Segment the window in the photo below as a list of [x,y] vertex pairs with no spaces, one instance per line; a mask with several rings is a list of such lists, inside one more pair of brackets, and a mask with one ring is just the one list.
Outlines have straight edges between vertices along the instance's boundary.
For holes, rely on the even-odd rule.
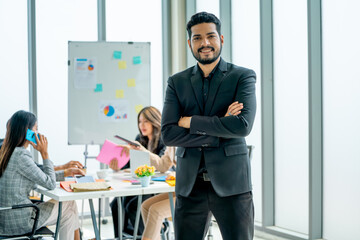
[[0,1],[0,30],[1,34],[0,43],[0,97],[0,138],[4,138],[6,131],[6,122],[12,115],[14,113],[19,110],[29,110],[29,102],[28,59],[27,14],[27,1],[24,0],[20,1]]
[[[257,76],[256,90],[257,106],[256,116],[252,131],[250,135],[246,139],[248,145],[254,145],[253,157],[251,162],[254,199],[255,210],[255,221],[262,222],[262,173],[261,166],[262,168],[261,133],[261,86],[260,63],[260,29],[259,2],[251,0],[232,0],[232,52],[233,63],[240,66],[252,69],[256,72]],[[226,36],[223,37],[226,45]]]
[[161,111],[163,104],[163,85],[162,40],[162,5],[161,0],[152,1],[142,0],[134,0],[130,1],[120,0],[107,0],[106,6],[107,41],[116,41],[151,42],[151,104]]
[[275,177],[275,225],[279,227],[306,234],[308,233],[308,190],[309,179],[308,169],[309,147],[308,132],[308,73],[307,18],[307,5],[306,1],[298,0],[294,1],[280,0],[273,0],[274,52],[274,111]]
[[360,234],[359,224],[360,204],[360,193],[358,185],[360,178],[359,143],[360,123],[360,99],[359,95],[360,89],[359,74],[360,76],[359,61],[360,49],[359,45],[360,39],[360,34],[357,28],[360,17],[358,11],[360,7],[360,2],[348,0],[339,2],[329,1],[322,1],[323,45],[323,134],[324,138],[323,149],[324,160],[323,179],[324,184],[323,189],[323,239],[335,239],[350,240],[359,238]]
[[[38,93],[38,108],[39,130],[47,136],[49,141],[49,154],[55,165],[65,163],[71,160],[77,160],[84,163],[83,158],[84,146],[68,146],[67,142],[68,122],[68,104],[67,100],[68,92],[68,69],[67,65],[68,57],[68,41],[97,41],[97,2],[84,0],[65,1],[57,0],[52,1],[38,0],[36,6],[37,55]],[[88,169],[99,168],[99,163],[94,160],[88,160]],[[90,155],[97,155],[99,150],[99,146],[90,146],[89,151]]]

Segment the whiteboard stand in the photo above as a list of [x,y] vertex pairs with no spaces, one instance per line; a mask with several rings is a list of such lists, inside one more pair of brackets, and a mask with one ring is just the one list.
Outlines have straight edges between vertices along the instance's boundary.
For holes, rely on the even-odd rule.
[[[87,170],[87,159],[96,159],[96,156],[88,156],[88,146],[89,145],[85,144],[85,151],[83,152],[84,156],[84,165],[86,168],[86,172]],[[81,229],[83,226],[84,210],[84,200],[82,200],[82,204],[81,219]]]
[[[104,202],[104,208],[100,207],[102,206],[102,198],[99,198],[99,212],[98,219],[99,225],[98,227],[100,232],[101,224],[101,223],[106,224],[108,223],[107,219],[103,219],[101,222],[102,210],[103,208],[104,210],[104,216],[109,216],[110,214],[110,208],[105,206],[109,206],[109,198],[107,197]],[[87,159],[96,159],[97,156],[88,156],[88,144],[85,144],[85,150],[84,153],[83,151],[85,163],[84,161],[84,166],[87,167]],[[81,222],[81,228],[83,227],[84,209],[84,200],[82,200]],[[108,165],[104,164],[105,163],[100,163],[100,169],[108,169]],[[102,148],[102,145],[99,145],[100,149]]]
[[[96,159],[96,156],[88,156],[88,146],[89,145],[85,144],[85,150],[83,154],[84,154],[85,163],[84,164],[86,168],[87,166],[87,159]],[[101,165],[100,164],[100,168],[103,169]],[[103,145],[100,145],[100,150],[102,146]]]

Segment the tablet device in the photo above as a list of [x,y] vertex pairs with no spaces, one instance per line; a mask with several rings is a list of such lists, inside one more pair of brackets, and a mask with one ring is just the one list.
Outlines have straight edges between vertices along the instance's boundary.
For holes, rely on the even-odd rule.
[[139,147],[140,145],[136,143],[126,139],[117,135],[113,136],[115,137],[123,141],[124,141],[129,144],[134,146]]
[[[29,129],[28,128],[26,135],[26,139],[36,144],[35,132]],[[38,137],[39,139],[39,135],[38,133]]]
[[91,176],[76,176],[75,179],[76,179],[76,183],[82,183],[95,182],[95,179]]

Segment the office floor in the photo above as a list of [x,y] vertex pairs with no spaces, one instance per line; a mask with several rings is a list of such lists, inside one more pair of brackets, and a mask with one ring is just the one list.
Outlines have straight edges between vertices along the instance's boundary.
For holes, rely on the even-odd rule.
[[[108,220],[107,224],[102,224],[101,227],[101,238],[104,239],[113,239],[114,234],[113,232],[113,228],[111,216],[106,218]],[[92,221],[88,218],[89,219],[85,219],[84,218],[82,230],[83,228],[83,238],[81,239],[85,240],[90,239],[95,237],[93,230]],[[261,232],[255,231],[255,235],[254,240],[288,240],[283,238],[282,238],[271,235]],[[222,240],[221,235],[218,227],[216,223],[213,226],[212,230],[213,236],[213,240]],[[172,236],[171,240],[175,239]],[[50,229],[52,229],[51,226]]]

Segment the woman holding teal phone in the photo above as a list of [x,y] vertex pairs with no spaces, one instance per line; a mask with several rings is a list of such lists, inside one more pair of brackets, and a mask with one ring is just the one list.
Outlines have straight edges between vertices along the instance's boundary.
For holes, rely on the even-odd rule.
[[[26,139],[34,143],[35,145],[36,143],[36,141],[35,132],[30,129],[28,129],[26,135]],[[40,138],[39,134],[37,134],[37,137]]]
[[[37,120],[34,114],[24,111],[18,111],[8,120],[6,135],[2,146],[0,150],[0,206],[7,207],[23,204],[32,204],[31,200],[28,198],[30,191],[38,185],[51,190],[56,187],[55,173],[53,164],[50,160],[48,152],[48,139],[43,135],[37,133]],[[25,234],[31,232],[33,223],[30,219],[33,213],[33,209],[18,209],[20,210],[0,211],[0,235],[7,236]],[[62,218],[59,231],[61,240],[80,239],[78,213],[75,201],[63,202],[62,207]],[[58,212],[58,202],[53,200],[38,204],[40,214],[38,228],[49,225],[56,224]],[[40,153],[43,159],[43,169],[41,170],[34,162],[30,153],[26,148],[30,145]],[[28,128],[36,134],[30,133],[29,137],[34,136],[36,144],[32,141],[26,139]]]

